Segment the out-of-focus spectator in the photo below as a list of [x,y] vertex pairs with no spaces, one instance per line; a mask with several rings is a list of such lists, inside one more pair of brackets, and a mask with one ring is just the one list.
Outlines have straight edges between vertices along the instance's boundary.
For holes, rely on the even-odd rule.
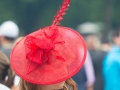
[[87,54],[85,62],[83,67],[82,68],[77,74],[72,77],[73,79],[73,81],[74,79],[77,84],[78,88],[78,90],[93,90],[93,85],[95,81],[94,71],[91,58],[89,54],[89,52],[87,52]]
[[0,46],[1,44],[0,50],[5,53],[8,57],[9,58],[10,58],[10,54],[12,47],[13,49],[13,44],[14,40],[18,37],[19,33],[19,29],[17,25],[12,21],[6,21],[2,23],[0,27]]
[[[93,88],[95,80],[95,75],[93,65],[90,54],[89,55],[89,51],[88,51],[85,63],[81,70],[72,78],[77,82],[78,86],[78,89],[81,90],[93,90]],[[77,27],[78,32],[81,34],[81,33],[85,33],[89,31],[90,29],[93,34],[93,32],[97,32],[99,31],[94,31],[93,28],[96,27],[94,28],[99,29],[97,26],[90,22],[86,22],[85,24],[87,25],[82,24]],[[79,30],[84,30],[80,32],[79,31]],[[84,27],[88,27],[89,28],[84,28]],[[88,34],[85,34],[86,37]]]
[[[107,53],[107,52],[102,50],[101,47],[101,43],[99,39],[96,35],[91,35],[87,37],[86,40],[87,43],[89,47],[88,46],[89,50],[92,60],[94,68],[96,80],[94,84],[94,90],[103,90],[104,86],[104,83],[102,75],[102,62],[104,58]],[[92,44],[89,44],[90,43]]]
[[103,64],[103,71],[104,81],[105,85],[104,90],[120,90],[120,28],[116,28],[118,29],[113,30],[113,34],[112,38],[113,40],[113,44],[111,49],[108,53],[104,59]]
[[[6,55],[2,52],[0,52],[0,83],[6,85],[7,87],[12,88],[14,84],[14,80],[15,74],[11,68],[9,60]],[[1,87],[0,89],[1,90]]]
[[104,83],[102,75],[102,62],[104,58],[107,53],[107,52],[102,50],[101,47],[101,43],[99,39],[96,35],[91,35],[87,37],[86,40],[87,44],[89,42],[91,42],[91,48],[89,44],[88,47],[89,45],[89,50],[92,60],[94,68],[96,80],[94,84],[94,90],[103,90],[104,86]]
[[97,23],[88,22],[86,23],[84,23],[78,26],[78,32],[80,32],[82,34],[85,39],[87,47],[89,51],[90,55],[92,59],[93,67],[94,67],[95,77],[94,90],[103,90],[104,84],[103,84],[102,69],[102,63],[104,56],[105,58],[106,52],[101,49],[101,44],[100,40],[101,36],[100,30],[101,30],[99,26],[100,25],[95,24]]

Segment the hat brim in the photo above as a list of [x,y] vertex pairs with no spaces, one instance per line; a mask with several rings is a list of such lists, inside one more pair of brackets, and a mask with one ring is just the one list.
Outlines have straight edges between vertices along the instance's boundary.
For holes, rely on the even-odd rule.
[[[13,69],[16,73],[17,74],[22,78],[27,81],[30,82],[37,84],[54,84],[59,82],[64,81],[69,78],[71,77],[78,72],[83,65],[86,57],[86,46],[84,40],[81,35],[74,30],[71,29],[66,27],[58,26],[60,36],[62,37],[65,42],[65,44],[61,45],[57,45],[55,46],[55,50],[58,50],[60,55],[64,57],[65,59],[65,61],[61,60],[57,60],[56,58],[52,57],[50,57],[51,62],[50,64],[46,63],[44,63],[28,74],[26,73],[28,69],[30,61],[27,59],[26,58],[25,46],[24,42],[27,36],[35,36],[36,34],[41,32],[41,30],[39,30],[28,35],[18,42],[13,49],[11,53],[11,57],[10,61]],[[43,29],[48,29],[49,27],[50,26],[46,27]],[[52,53],[53,55],[54,57],[54,53]]]

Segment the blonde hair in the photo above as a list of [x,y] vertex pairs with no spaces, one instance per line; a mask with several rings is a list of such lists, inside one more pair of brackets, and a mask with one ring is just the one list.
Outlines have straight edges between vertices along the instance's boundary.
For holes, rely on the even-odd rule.
[[10,66],[10,64],[9,60],[5,54],[1,52],[0,53],[0,83],[4,84],[5,85],[10,88],[13,86],[14,82],[15,73],[13,71]]
[[[21,78],[20,83],[19,90],[40,90],[40,86],[39,88],[38,85],[28,82],[22,79]],[[62,87],[64,88],[59,90],[77,90],[76,83],[74,81],[74,79],[73,81],[70,77],[70,79],[66,80],[64,86]]]

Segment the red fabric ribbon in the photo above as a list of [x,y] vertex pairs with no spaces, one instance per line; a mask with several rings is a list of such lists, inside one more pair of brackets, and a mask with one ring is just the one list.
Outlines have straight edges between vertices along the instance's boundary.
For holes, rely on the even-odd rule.
[[[61,44],[66,43],[59,37],[58,36],[58,27],[56,26],[52,26],[50,27],[48,28],[50,29],[43,29],[42,28],[43,32],[38,34],[34,36],[27,36],[25,40],[26,53],[26,57],[29,61],[30,59],[30,62],[27,73],[31,72],[32,71],[38,66],[42,64],[42,63],[47,61],[48,63],[49,61],[49,55],[48,55],[53,49],[53,51],[58,53],[58,54],[60,53],[56,50],[54,50],[55,45],[57,44]],[[61,56],[57,55],[56,58],[59,59],[63,60],[65,59]],[[47,59],[44,59],[44,55],[46,58]]]

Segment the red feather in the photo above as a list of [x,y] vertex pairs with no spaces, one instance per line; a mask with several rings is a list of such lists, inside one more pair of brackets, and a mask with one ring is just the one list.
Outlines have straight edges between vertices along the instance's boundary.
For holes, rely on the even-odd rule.
[[59,22],[63,19],[63,15],[67,14],[65,13],[68,8],[69,5],[70,7],[70,0],[64,0],[61,7],[60,6],[60,10],[56,13],[58,14],[54,16],[54,21],[53,19],[52,25],[59,25],[60,23]]

